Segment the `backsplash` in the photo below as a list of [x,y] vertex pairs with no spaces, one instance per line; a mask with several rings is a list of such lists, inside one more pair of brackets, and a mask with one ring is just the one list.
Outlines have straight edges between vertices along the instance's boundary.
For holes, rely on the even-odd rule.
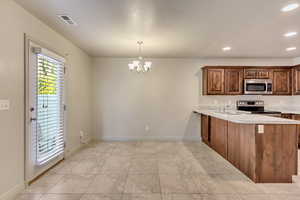
[[251,95],[230,96],[201,96],[203,95],[199,96],[199,106],[217,107],[226,105],[230,105],[230,106],[235,108],[237,99],[238,100],[261,100],[265,101],[265,107],[268,108],[272,108],[291,109],[295,109],[299,110],[300,108],[300,96],[271,96]]

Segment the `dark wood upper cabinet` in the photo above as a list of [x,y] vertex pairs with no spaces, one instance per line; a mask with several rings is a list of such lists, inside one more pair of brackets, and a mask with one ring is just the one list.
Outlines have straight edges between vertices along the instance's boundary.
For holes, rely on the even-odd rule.
[[225,71],[224,69],[216,68],[208,68],[204,70],[203,88],[204,94],[213,95],[224,95],[225,93],[224,75]]
[[243,84],[244,70],[241,68],[237,68],[235,69],[225,69],[225,94],[230,95],[239,95],[243,94]]
[[273,94],[276,95],[290,95],[292,94],[291,89],[291,71],[288,67],[287,69],[281,68],[283,69],[274,69],[273,72]]
[[262,68],[264,69],[250,68],[246,68],[244,71],[244,75],[245,79],[272,79],[273,71],[272,69],[268,69]]
[[244,79],[271,79],[273,82],[273,95],[300,95],[300,65],[293,68],[291,67],[250,67],[216,66],[207,66],[203,68],[203,95],[240,95],[244,94]]
[[293,94],[296,95],[300,95],[300,65],[298,66],[293,68]]

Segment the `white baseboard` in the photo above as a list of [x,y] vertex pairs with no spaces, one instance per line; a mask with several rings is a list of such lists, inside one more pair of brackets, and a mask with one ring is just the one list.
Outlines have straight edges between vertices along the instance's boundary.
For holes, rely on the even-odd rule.
[[22,184],[17,185],[8,191],[3,194],[0,195],[0,200],[15,200],[20,193],[25,189],[25,183],[20,183]]

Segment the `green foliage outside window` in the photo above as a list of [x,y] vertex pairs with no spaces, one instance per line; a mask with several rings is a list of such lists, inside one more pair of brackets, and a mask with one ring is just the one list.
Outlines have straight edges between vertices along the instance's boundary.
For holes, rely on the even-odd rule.
[[56,95],[57,93],[57,68],[54,63],[52,63],[45,59],[39,59],[38,66],[38,94],[41,95]]

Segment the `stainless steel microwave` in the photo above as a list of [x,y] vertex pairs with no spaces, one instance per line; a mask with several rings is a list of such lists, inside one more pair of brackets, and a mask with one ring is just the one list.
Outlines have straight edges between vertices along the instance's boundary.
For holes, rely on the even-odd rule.
[[245,79],[244,86],[244,94],[262,95],[267,94],[272,94],[273,92],[273,84],[271,79]]

